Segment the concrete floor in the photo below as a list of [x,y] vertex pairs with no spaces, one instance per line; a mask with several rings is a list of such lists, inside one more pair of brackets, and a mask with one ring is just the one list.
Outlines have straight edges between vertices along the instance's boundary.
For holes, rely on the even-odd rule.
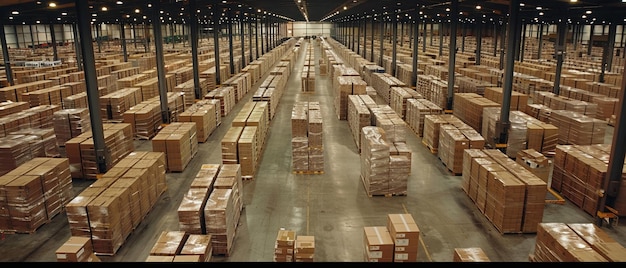
[[[409,213],[414,217],[421,231],[418,262],[452,262],[454,247],[481,247],[493,262],[528,262],[535,245],[536,234],[500,234],[494,226],[477,208],[461,188],[461,177],[451,175],[441,161],[424,146],[416,135],[409,135],[406,142],[413,152],[407,196],[379,197],[368,197],[360,179],[360,166],[359,155],[346,121],[337,120],[334,110],[330,76],[317,76],[315,93],[303,93],[300,89],[300,74],[305,54],[301,53],[294,67],[272,123],[256,178],[244,181],[244,208],[236,232],[232,253],[228,256],[213,256],[213,262],[272,262],[277,231],[281,228],[293,230],[299,235],[314,235],[316,241],[315,262],[363,262],[363,226],[385,226],[388,213]],[[161,232],[167,230],[179,230],[177,209],[193,178],[203,163],[221,163],[221,140],[234,118],[245,102],[251,101],[252,93],[249,93],[222,122],[205,143],[200,144],[198,153],[182,173],[167,173],[167,190],[143,221],[114,256],[100,256],[103,262],[143,262]],[[291,110],[295,101],[319,101],[323,112],[325,167],[323,174],[305,175],[293,174],[291,166]],[[62,213],[32,234],[6,234],[0,238],[0,262],[56,262],[55,250],[69,238],[70,232],[66,216]],[[543,220],[547,222],[582,223],[595,222],[594,218],[567,201],[564,205],[546,204]],[[620,243],[626,246],[626,233],[623,225],[612,228],[602,227]],[[151,151],[150,141],[136,141],[136,151]],[[74,180],[74,189],[77,194],[93,181]],[[315,45],[315,57],[320,58],[320,47]]]

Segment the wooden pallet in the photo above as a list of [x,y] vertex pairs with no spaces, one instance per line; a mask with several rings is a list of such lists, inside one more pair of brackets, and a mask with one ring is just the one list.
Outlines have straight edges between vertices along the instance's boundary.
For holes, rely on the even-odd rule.
[[301,175],[315,175],[324,174],[324,171],[322,170],[306,170],[304,171],[295,171],[291,172],[294,174]]
[[431,153],[436,154],[438,153],[438,149],[437,148],[433,148],[429,145],[427,144],[423,141],[422,140],[422,144],[427,147],[430,151]]
[[405,193],[389,193],[385,194],[368,194],[369,197],[386,197],[403,196],[407,196],[407,194]]

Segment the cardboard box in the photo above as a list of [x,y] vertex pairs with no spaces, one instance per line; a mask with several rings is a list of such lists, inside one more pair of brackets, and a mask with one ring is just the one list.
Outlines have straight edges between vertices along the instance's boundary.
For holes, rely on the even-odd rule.
[[391,262],[393,259],[394,243],[392,238],[386,226],[365,226],[364,229],[365,251],[365,255],[366,261],[371,262]]
[[87,237],[71,236],[63,245],[56,250],[56,257],[58,262],[81,262],[86,261],[93,252],[93,248],[91,242],[91,238]]

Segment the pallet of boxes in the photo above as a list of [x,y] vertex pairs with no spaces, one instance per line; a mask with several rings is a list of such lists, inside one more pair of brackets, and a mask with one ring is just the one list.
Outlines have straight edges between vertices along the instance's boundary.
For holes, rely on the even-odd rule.
[[275,244],[274,253],[274,262],[294,262],[294,248],[296,235],[295,231],[290,230],[286,230],[283,228],[281,228],[278,233]]
[[387,219],[387,224],[384,226],[368,226],[364,227],[365,257],[366,262],[417,262],[419,236],[420,232],[418,227],[413,218],[410,214],[388,214]]

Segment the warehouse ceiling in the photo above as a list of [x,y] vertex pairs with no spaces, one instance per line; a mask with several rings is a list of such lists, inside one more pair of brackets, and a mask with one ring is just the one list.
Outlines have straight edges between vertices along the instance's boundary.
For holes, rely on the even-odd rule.
[[[230,12],[231,17],[271,18],[276,21],[326,21],[333,22],[364,19],[374,14],[384,14],[383,19],[388,20],[394,11],[398,13],[398,18],[402,21],[414,21],[419,11],[419,18],[431,22],[448,22],[450,18],[450,1],[425,0],[252,0],[194,0],[198,11],[197,15],[201,23],[211,23],[213,11],[218,10],[217,14],[222,23]],[[521,0],[520,15],[526,23],[554,23],[561,19],[567,19],[569,23],[596,24],[606,24],[611,23],[626,24],[626,0]],[[189,0],[162,0],[158,1],[130,0],[89,0],[92,21],[108,23],[139,23],[150,22],[153,15],[150,11],[151,3],[159,6],[163,23],[184,23],[189,21]],[[0,0],[0,20],[5,24],[71,23],[76,21],[76,13],[75,0]],[[495,22],[505,20],[509,11],[509,0],[459,0],[459,19],[463,22]]]

